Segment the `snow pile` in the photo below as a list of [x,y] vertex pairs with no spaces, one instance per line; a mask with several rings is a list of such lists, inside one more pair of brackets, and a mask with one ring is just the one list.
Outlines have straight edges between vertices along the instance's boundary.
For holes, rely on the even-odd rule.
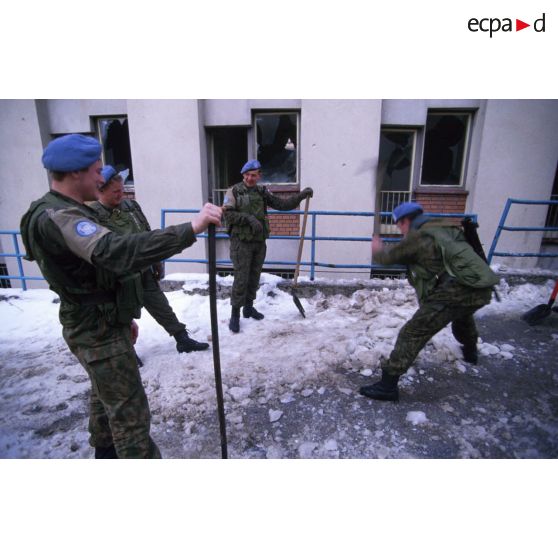
[[[277,288],[280,277],[264,274],[255,307],[265,315],[264,321],[241,319],[241,333],[235,335],[229,331],[230,300],[217,300],[223,385],[228,424],[232,431],[231,436],[250,442],[250,410],[261,407],[264,412],[253,419],[256,426],[273,429],[278,440],[266,448],[267,457],[282,457],[286,450],[282,443],[281,426],[292,403],[302,401],[315,414],[326,416],[328,409],[320,407],[319,400],[326,392],[335,392],[341,397],[355,397],[356,387],[345,379],[348,372],[367,377],[377,375],[382,359],[389,356],[401,327],[417,309],[415,293],[405,281],[387,280],[384,287],[358,289],[352,296],[318,294],[302,301],[308,318],[302,319],[290,295]],[[64,343],[58,318],[59,305],[55,294],[47,290],[1,289],[0,298],[3,319],[0,323],[0,348],[2,355],[0,378],[0,456],[31,457],[67,457],[68,439],[75,457],[90,457],[91,451],[87,444],[87,403],[90,387],[88,377]],[[208,451],[203,444],[206,423],[215,422],[215,391],[212,352],[177,354],[174,341],[144,310],[138,323],[141,332],[135,349],[145,364],[141,371],[153,416],[153,428],[157,435],[179,431],[182,437],[177,443],[177,454],[194,456],[207,455]],[[184,290],[165,293],[178,318],[186,324],[191,336],[198,341],[210,341],[209,297],[185,292],[207,287],[207,274],[194,274],[184,277]],[[470,366],[463,364],[460,347],[448,327],[436,335],[419,355],[415,364],[401,380],[404,387],[425,376],[424,364],[438,363],[449,372],[474,373]],[[548,298],[548,286],[521,285],[512,289],[503,282],[501,303],[494,302],[480,312],[522,312]],[[339,437],[319,443],[300,439],[296,446],[299,457],[330,456],[338,452]],[[488,358],[514,359],[514,346],[488,344],[481,341],[478,350]],[[416,413],[410,422],[424,422]],[[233,280],[228,277],[218,280],[225,285]],[[340,433],[351,426],[339,425]]]

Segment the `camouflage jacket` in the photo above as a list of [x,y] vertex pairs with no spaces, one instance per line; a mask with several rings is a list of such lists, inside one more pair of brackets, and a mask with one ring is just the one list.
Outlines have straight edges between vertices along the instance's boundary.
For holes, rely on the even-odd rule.
[[115,232],[122,234],[129,234],[148,231],[151,230],[148,221],[143,212],[139,204],[134,200],[125,199],[115,208],[108,208],[98,201],[94,202],[89,205],[97,214],[100,223]]
[[[417,228],[412,228],[404,239],[389,250],[374,254],[374,261],[386,265],[399,264],[406,265],[408,270],[408,280],[416,290],[419,302],[423,302],[436,288],[443,288],[446,278],[452,277],[466,289],[475,288],[486,288],[494,285],[498,280],[487,264],[476,255],[473,249],[466,241],[461,229],[447,220],[426,218]],[[466,254],[466,265],[460,269],[452,264],[445,255],[451,252]],[[450,245],[458,249],[449,250]]]
[[[101,225],[93,209],[55,191],[51,191],[32,204],[22,219],[20,226],[28,260],[36,260],[49,286],[61,297],[60,320],[63,326],[85,329],[99,327],[98,319],[101,315],[110,323],[120,286],[126,283],[135,288],[128,280],[140,271],[161,260],[177,253],[194,243],[196,239],[190,223],[168,227],[164,229],[124,236],[113,232]],[[91,312],[92,307],[97,307],[100,313]]]
[[[258,185],[249,189],[243,181],[234,185],[227,190],[224,200],[225,220],[229,235],[244,241],[263,241],[269,237],[269,221],[267,217],[267,207],[282,211],[289,211],[295,209],[304,198],[298,193],[286,198],[281,198],[270,193],[266,187]],[[255,216],[261,223],[263,227],[262,232],[258,233],[253,232],[246,218],[251,215]]]

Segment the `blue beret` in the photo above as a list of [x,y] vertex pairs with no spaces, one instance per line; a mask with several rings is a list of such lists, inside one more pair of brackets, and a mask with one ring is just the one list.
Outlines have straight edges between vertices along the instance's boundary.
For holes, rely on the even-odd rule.
[[42,161],[45,168],[52,171],[65,172],[71,172],[87,168],[95,162],[100,159],[102,147],[100,143],[94,138],[78,134],[70,134],[55,139],[50,142],[43,152]]
[[415,202],[405,202],[395,207],[392,214],[394,223],[397,223],[401,219],[406,216],[411,214],[417,212],[423,213],[423,207],[419,204]]
[[104,179],[104,184],[107,184],[111,179],[115,177],[118,173],[111,165],[106,165],[101,169],[101,173]]
[[246,172],[253,170],[257,170],[261,169],[261,165],[259,161],[255,160],[250,160],[245,163],[241,170],[241,174],[243,174]]

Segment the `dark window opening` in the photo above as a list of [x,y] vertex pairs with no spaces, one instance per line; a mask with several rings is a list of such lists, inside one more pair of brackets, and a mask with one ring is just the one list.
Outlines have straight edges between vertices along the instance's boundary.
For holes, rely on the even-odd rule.
[[222,205],[225,192],[229,187],[242,180],[241,169],[247,160],[247,129],[239,127],[221,127],[208,129],[209,148],[210,156],[210,187],[213,191],[214,204]]
[[[397,205],[410,200],[412,184],[412,171],[416,131],[410,130],[386,130],[381,130],[379,156],[379,164],[386,170],[382,173],[381,196],[381,212],[391,212]],[[382,216],[381,221],[382,225],[392,225],[392,217]],[[399,233],[396,229],[388,229],[384,227],[383,233]]]
[[425,132],[424,151],[423,155],[421,185],[443,185],[458,186],[462,184],[464,163],[470,115],[466,114],[429,112],[427,118]]
[[[558,205],[549,205],[544,227],[558,227]],[[558,166],[557,164],[554,180],[552,192],[550,199],[552,201],[558,201]],[[558,231],[544,231],[544,241],[547,242],[558,243]]]
[[262,166],[262,183],[275,184],[298,184],[298,113],[293,113],[256,114],[255,118],[256,140],[256,155]]
[[128,170],[128,174],[125,178],[125,184],[133,184],[134,179],[133,172],[129,134],[128,119],[126,116],[115,116],[113,117],[105,117],[97,119],[97,127],[99,140],[103,147],[103,164],[112,166],[119,172]]

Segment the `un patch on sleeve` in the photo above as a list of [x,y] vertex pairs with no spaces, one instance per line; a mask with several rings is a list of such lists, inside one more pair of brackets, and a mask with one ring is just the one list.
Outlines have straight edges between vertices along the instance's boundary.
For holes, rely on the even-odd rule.
[[98,229],[97,225],[89,221],[79,221],[75,226],[76,233],[82,237],[87,237],[93,235]]

